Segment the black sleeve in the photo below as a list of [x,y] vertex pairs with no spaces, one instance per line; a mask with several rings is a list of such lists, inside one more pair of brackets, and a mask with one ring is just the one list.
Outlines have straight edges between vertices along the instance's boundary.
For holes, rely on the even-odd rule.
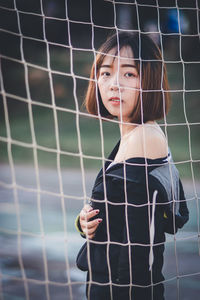
[[[161,191],[160,203],[164,205],[160,206],[163,208],[163,217],[164,231],[169,234],[175,234],[178,230],[179,229],[183,227],[185,223],[189,220],[189,213],[184,192],[181,180],[179,178],[179,199],[176,199],[176,202],[173,202],[173,199],[170,199],[170,202],[164,187],[158,182],[157,181],[157,186],[159,186],[159,190]],[[177,208],[174,206],[178,206]]]
[[[130,282],[131,278],[131,272],[134,277],[137,284],[143,282],[144,269],[148,270],[148,265],[149,241],[149,225],[147,195],[145,195],[145,187],[140,186],[133,184],[127,183],[127,198],[125,194],[127,205],[125,211],[126,216],[125,219],[125,223],[123,231],[123,245],[121,248],[119,259],[119,277],[121,282],[125,283]],[[131,242],[131,246],[126,244],[130,244]]]
[[184,225],[189,219],[189,211],[187,207],[186,197],[185,196],[182,183],[180,179],[179,181],[180,195],[180,202],[179,215],[177,217],[177,226],[178,228],[182,228]]
[[[164,244],[165,239],[163,231],[163,227],[161,221],[161,210],[159,204],[157,207],[155,201],[154,220],[153,225],[155,230],[154,239],[154,246],[157,242],[159,244],[151,249],[150,242],[150,229],[152,218],[152,207],[153,205],[152,200],[155,196],[159,198],[158,192],[152,189],[147,189],[146,184],[142,185],[142,184],[127,183],[127,208],[126,212],[127,216],[124,231],[123,245],[121,248],[119,259],[119,281],[125,284],[129,283],[143,287],[134,287],[134,299],[151,299],[151,287],[143,288],[146,286],[150,286],[152,282],[157,283],[163,280],[162,272]],[[150,266],[150,253],[152,249],[154,258],[152,266]],[[157,285],[156,289],[161,289],[160,285]]]

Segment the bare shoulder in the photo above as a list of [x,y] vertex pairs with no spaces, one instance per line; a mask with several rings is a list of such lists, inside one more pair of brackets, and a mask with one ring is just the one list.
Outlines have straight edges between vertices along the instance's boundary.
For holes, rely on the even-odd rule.
[[162,130],[158,125],[150,126],[140,125],[137,129],[132,131],[128,138],[127,143],[125,159],[127,159],[133,157],[143,157],[153,159],[159,158],[167,156],[168,152],[168,146],[166,138]]

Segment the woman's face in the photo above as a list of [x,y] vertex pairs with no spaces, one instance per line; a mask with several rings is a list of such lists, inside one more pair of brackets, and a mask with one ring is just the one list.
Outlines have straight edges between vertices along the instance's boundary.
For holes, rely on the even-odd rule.
[[121,49],[120,52],[119,57],[113,57],[116,53],[116,48],[112,49],[104,59],[99,71],[98,80],[98,86],[102,100],[104,105],[111,115],[118,117],[118,119],[128,123],[131,118],[136,103],[139,96],[140,80],[139,75],[136,68],[132,51],[130,47],[126,46]]

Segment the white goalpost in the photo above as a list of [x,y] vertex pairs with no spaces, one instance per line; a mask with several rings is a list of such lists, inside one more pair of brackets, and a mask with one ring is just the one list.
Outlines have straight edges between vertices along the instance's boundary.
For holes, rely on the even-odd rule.
[[74,221],[76,217],[84,205],[90,201],[92,185],[98,170],[103,167],[109,153],[119,138],[118,121],[110,120],[88,114],[82,105],[89,80],[91,67],[96,58],[99,46],[112,33],[127,31],[148,34],[159,46],[168,73],[172,103],[171,111],[159,124],[164,131],[183,185],[190,214],[190,219],[183,229],[175,235],[167,235],[165,246],[164,282],[166,299],[197,299],[200,292],[199,282],[200,278],[200,180],[199,132],[200,128],[199,106],[200,86],[199,78],[200,64],[200,4],[198,0],[185,1],[173,0],[120,0],[75,0],[37,0],[28,2],[24,0],[0,0],[0,246],[0,300],[23,299],[55,300],[64,299],[85,299],[85,276],[76,268],[75,257],[84,241],[75,231]]

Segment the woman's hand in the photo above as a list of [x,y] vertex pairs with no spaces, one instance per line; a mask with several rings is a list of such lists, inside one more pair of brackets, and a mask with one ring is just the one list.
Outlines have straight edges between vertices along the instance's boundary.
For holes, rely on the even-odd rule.
[[98,215],[99,211],[100,210],[93,210],[93,209],[89,204],[85,204],[83,208],[80,213],[80,225],[83,233],[90,239],[94,238],[96,230],[98,226],[102,221],[102,219],[98,218],[93,219],[95,220],[90,221],[90,219]]

